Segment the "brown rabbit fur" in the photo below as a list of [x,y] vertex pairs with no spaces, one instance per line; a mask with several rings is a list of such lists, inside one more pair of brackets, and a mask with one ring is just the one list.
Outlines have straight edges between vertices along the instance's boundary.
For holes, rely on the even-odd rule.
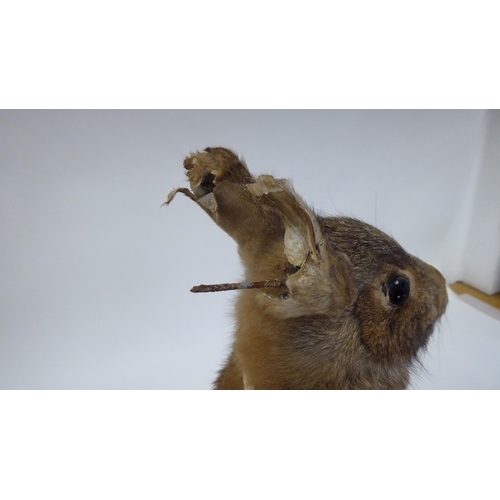
[[403,389],[409,385],[410,372],[419,352],[426,344],[437,321],[445,311],[447,300],[445,280],[437,270],[405,252],[395,240],[369,224],[347,217],[322,217],[314,213],[296,193],[287,181],[267,176],[253,177],[242,160],[232,151],[222,148],[208,148],[186,158],[184,164],[192,191],[182,188],[171,192],[167,204],[178,191],[184,193],[199,204],[221,228],[237,242],[247,281],[284,280],[280,288],[240,290],[236,305],[237,324],[232,352],[214,384],[216,389]]

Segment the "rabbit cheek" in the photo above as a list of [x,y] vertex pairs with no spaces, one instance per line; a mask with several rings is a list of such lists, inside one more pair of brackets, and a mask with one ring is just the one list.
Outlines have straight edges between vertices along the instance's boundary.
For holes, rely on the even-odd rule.
[[356,301],[354,309],[360,325],[360,340],[373,358],[382,363],[407,363],[412,361],[416,356],[419,349],[425,345],[432,331],[432,326],[420,325],[417,319],[418,315],[414,315],[412,309],[419,305],[410,300],[399,308],[381,302],[379,291],[368,287],[361,291]]

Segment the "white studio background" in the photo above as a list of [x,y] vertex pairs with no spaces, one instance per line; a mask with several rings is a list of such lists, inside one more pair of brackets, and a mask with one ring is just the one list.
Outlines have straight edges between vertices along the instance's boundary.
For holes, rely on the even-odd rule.
[[[488,111],[0,111],[0,388],[46,389],[209,389],[227,353],[233,327],[231,313],[232,293],[194,295],[188,291],[194,284],[238,281],[241,277],[235,244],[193,202],[179,195],[169,207],[159,208],[172,188],[186,185],[181,161],[189,152],[215,145],[230,147],[245,158],[252,172],[291,178],[297,191],[321,213],[355,215],[391,234],[409,251],[439,268],[450,282],[459,279],[472,181],[480,162]],[[470,374],[485,364],[481,353],[499,350],[500,322],[486,320],[476,311],[453,298],[449,315],[433,342],[428,372],[417,387],[447,387],[447,381],[463,381],[463,388],[500,387],[500,373],[489,370],[474,384],[455,376],[461,365],[446,358],[446,348],[455,349],[458,360],[468,356]],[[456,332],[463,324],[475,335],[475,328],[486,328],[493,344],[479,349],[471,360],[468,343],[446,341],[463,337]]]

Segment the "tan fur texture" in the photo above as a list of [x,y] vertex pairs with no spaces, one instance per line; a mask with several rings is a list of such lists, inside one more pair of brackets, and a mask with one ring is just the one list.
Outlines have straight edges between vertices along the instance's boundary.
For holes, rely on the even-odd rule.
[[[282,288],[241,290],[235,308],[237,324],[232,352],[214,384],[216,389],[403,389],[408,386],[411,369],[419,352],[426,344],[447,303],[445,280],[437,270],[405,252],[396,241],[377,229],[361,221],[344,217],[321,217],[313,212],[295,192],[288,181],[265,175],[255,178],[236,154],[226,148],[207,148],[203,152],[190,155],[184,162],[191,189],[181,188],[170,194],[168,204],[179,191],[197,202],[217,224],[237,242],[247,281],[286,280]],[[409,284],[409,295],[402,304],[393,304],[390,286],[401,277]]]

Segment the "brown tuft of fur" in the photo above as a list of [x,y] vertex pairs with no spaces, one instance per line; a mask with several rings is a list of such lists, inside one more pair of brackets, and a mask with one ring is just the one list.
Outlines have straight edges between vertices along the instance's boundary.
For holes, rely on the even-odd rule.
[[[232,351],[214,385],[218,389],[403,389],[408,386],[410,370],[420,350],[426,345],[436,323],[445,311],[447,300],[445,280],[435,268],[408,254],[396,241],[372,226],[356,219],[341,217],[321,217],[314,213],[296,193],[288,181],[267,176],[254,177],[236,154],[226,148],[209,148],[186,157],[184,164],[192,191],[181,188],[170,194],[168,204],[177,192],[181,192],[197,202],[213,220],[237,242],[247,281],[282,280],[284,285],[279,288],[241,290],[235,307],[237,324]],[[403,303],[395,304],[388,291],[396,279],[402,279],[409,285],[409,294]]]

